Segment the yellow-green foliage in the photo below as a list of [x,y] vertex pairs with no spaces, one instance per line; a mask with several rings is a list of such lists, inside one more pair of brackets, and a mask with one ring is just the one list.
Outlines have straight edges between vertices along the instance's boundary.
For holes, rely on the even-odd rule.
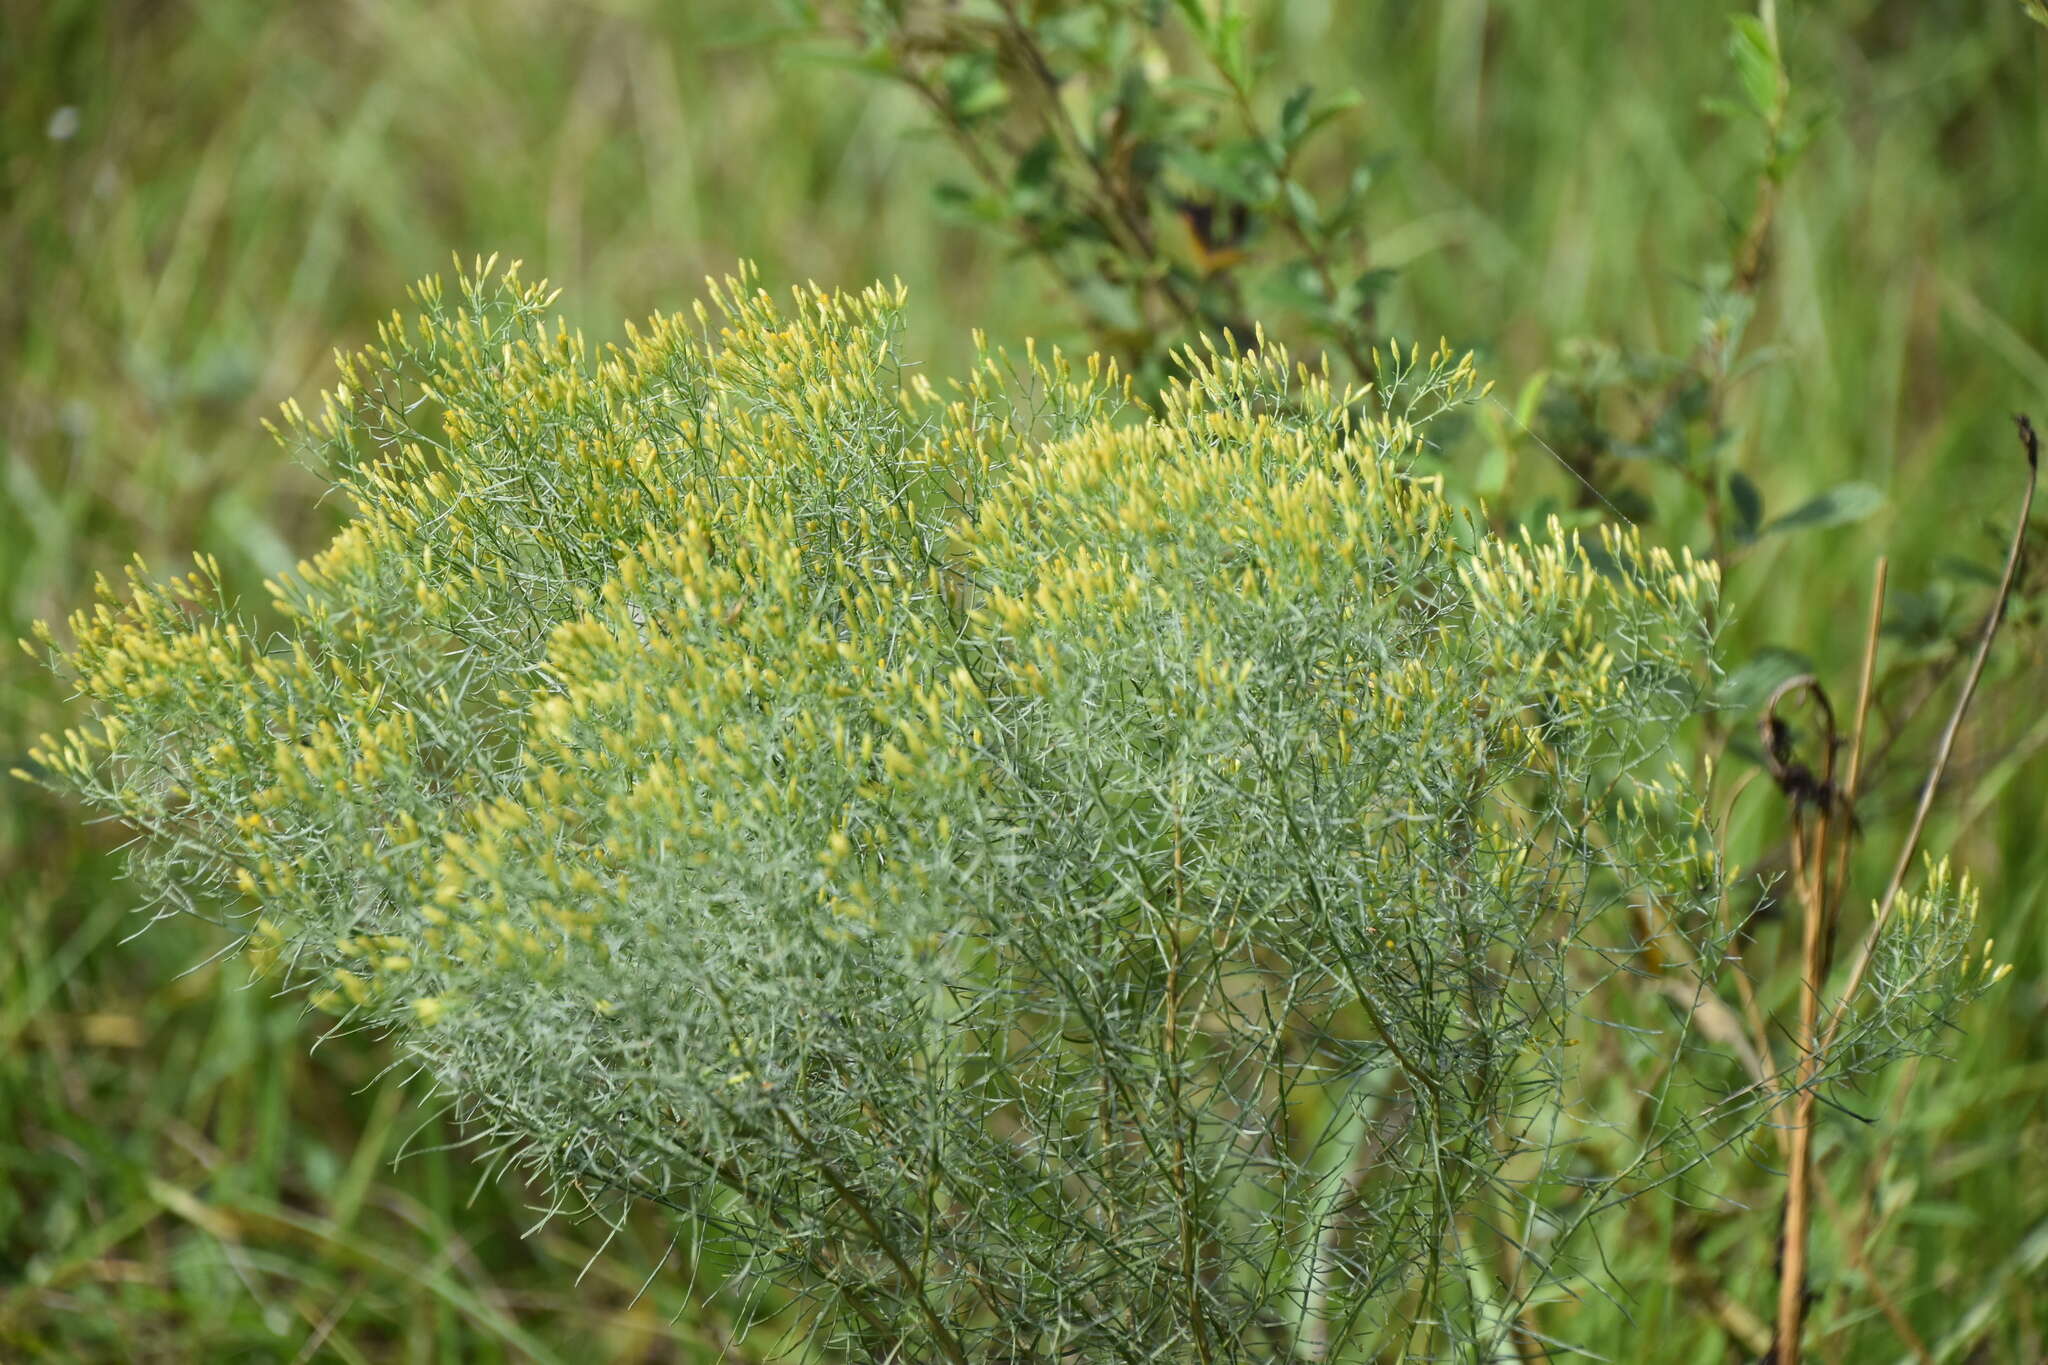
[[[50,646],[93,718],[36,754],[47,775],[138,829],[136,874],[170,905],[240,917],[250,952],[362,1021],[390,1025],[477,1123],[581,1197],[645,1196],[703,1216],[746,1260],[818,1290],[820,1340],[903,1359],[1105,1358],[1264,1358],[1291,1336],[1365,1343],[1411,1317],[1479,1341],[1513,1315],[1470,1291],[1458,1213],[1497,1199],[1501,1172],[1550,1169],[1530,1125],[1568,1129],[1575,946],[1612,907],[1636,907],[1711,974],[1720,876],[1697,798],[1644,774],[1706,677],[1711,568],[1644,549],[1632,534],[1492,540],[1405,468],[1435,414],[1472,392],[1467,361],[1396,354],[1377,402],[1291,368],[1283,352],[1195,357],[1155,414],[1139,411],[1113,367],[991,352],[964,382],[933,383],[895,353],[899,291],[796,292],[785,312],[743,277],[714,287],[710,303],[595,350],[548,320],[546,290],[484,266],[341,365],[342,382],[316,418],[289,409],[284,430],[358,507],[334,543],[272,586],[275,632],[221,602],[213,565],[159,586],[140,569]],[[1636,1171],[1697,1125],[1646,1120]],[[1517,1220],[1572,1203],[1532,1175]],[[1348,1151],[1376,1150],[1377,1182],[1345,1184]],[[1583,1220],[1556,1213],[1559,1248]]]

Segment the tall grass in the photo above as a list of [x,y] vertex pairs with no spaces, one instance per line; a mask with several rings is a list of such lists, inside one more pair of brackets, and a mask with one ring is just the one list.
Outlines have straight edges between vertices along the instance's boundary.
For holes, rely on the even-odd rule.
[[[278,398],[312,393],[330,343],[366,340],[379,310],[454,249],[500,249],[566,286],[582,317],[606,320],[676,303],[744,253],[773,275],[843,283],[900,275],[924,303],[908,350],[951,363],[967,354],[969,322],[1001,338],[1050,333],[1052,290],[982,239],[935,221],[925,191],[953,166],[910,104],[850,72],[792,58],[748,3],[559,6],[531,0],[283,8],[233,0],[164,5],[14,2],[0,12],[0,250],[15,286],[0,296],[0,635],[61,610],[138,548],[163,567],[204,541],[244,590],[317,539],[330,514],[255,426]],[[554,1227],[528,1241],[522,1191],[486,1183],[460,1150],[391,1158],[453,1139],[359,1038],[305,1045],[316,1024],[257,990],[199,926],[170,922],[139,938],[109,852],[119,837],[10,785],[0,811],[0,1353],[38,1358],[719,1358],[741,1303],[686,1308],[691,1271],[681,1254],[628,1306],[667,1244],[630,1227],[578,1288],[570,1281],[601,1238]],[[1731,393],[1759,486],[1773,509],[1853,477],[1885,489],[1887,509],[1857,527],[1765,542],[1727,575],[1734,663],[1770,646],[1804,655],[1846,690],[1859,646],[1869,558],[1889,552],[1899,623],[1978,610],[2011,503],[2009,411],[2048,400],[2048,194],[2048,40],[2015,6],[1854,1],[1783,11],[1790,66],[1832,117],[1783,194],[1756,329],[1777,355]],[[1446,2],[1429,8],[1289,3],[1258,40],[1303,81],[1362,87],[1356,150],[1386,154],[1372,212],[1374,259],[1403,269],[1381,309],[1385,327],[1476,346],[1508,391],[1586,338],[1685,350],[1703,263],[1724,255],[1747,210],[1753,151],[1701,104],[1728,84],[1714,8]],[[2048,1259],[2048,949],[2030,932],[2048,885],[2046,723],[2026,701],[2041,666],[2037,567],[1989,679],[1985,712],[2007,711],[1954,766],[1955,799],[1928,838],[1976,868],[2012,980],[1966,1018],[1950,1062],[1855,1099],[1858,1115],[1824,1129],[1815,1342],[1823,1360],[1914,1358],[1864,1284],[1881,1283],[1933,1358],[2037,1359],[2045,1329],[2017,1292]],[[1771,1247],[1743,1241],[1755,1223],[1650,1206],[1610,1256],[1629,1298],[1585,1293],[1568,1334],[1616,1358],[1724,1359],[1771,1301]],[[0,759],[11,765],[56,715],[44,681],[15,653],[0,671]],[[1873,819],[1913,801],[1900,782],[1868,793]],[[1752,802],[1734,834],[1760,846],[1771,814]],[[1795,936],[1767,923],[1756,951],[1775,961]],[[1515,459],[1550,458],[1522,437]]]

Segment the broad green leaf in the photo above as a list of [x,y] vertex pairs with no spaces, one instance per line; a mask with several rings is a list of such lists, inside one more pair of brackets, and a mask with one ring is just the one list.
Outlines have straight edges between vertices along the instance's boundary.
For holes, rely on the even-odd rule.
[[1939,578],[1986,587],[1997,587],[2001,580],[2001,575],[1996,569],[1956,554],[1944,554],[1937,558],[1933,567],[1935,573]]
[[1887,615],[1880,632],[1916,650],[1937,651],[1948,647],[1948,618],[1955,596],[1956,583],[1952,579],[1936,578],[1922,591],[1897,590],[1889,595]]
[[1767,646],[1760,649],[1746,661],[1726,674],[1716,692],[1716,699],[1721,705],[1739,710],[1748,710],[1758,705],[1781,683],[1790,678],[1813,671],[1812,660],[1799,652],[1775,646]]
[[1117,331],[1136,332],[1143,328],[1143,320],[1128,290],[1119,288],[1095,277],[1080,281],[1076,288],[1090,312],[1104,324]]
[[1763,503],[1761,492],[1749,477],[1739,470],[1731,472],[1728,483],[1730,496],[1736,514],[1735,529],[1739,538],[1746,542],[1754,539],[1762,525]]
[[1269,168],[1243,153],[1243,147],[1236,156],[1227,148],[1210,151],[1187,148],[1175,155],[1171,162],[1174,172],[1227,200],[1258,208],[1267,206],[1276,191],[1276,183]]
[[1365,270],[1351,284],[1350,291],[1359,301],[1360,306],[1377,298],[1398,275],[1398,271],[1391,267],[1379,267]]
[[1882,490],[1864,482],[1849,482],[1830,489],[1764,526],[1761,535],[1847,524],[1865,519],[1884,505],[1886,499]]
[[1059,144],[1054,137],[1048,135],[1041,138],[1019,158],[1013,176],[1013,187],[1018,190],[1033,189],[1043,186],[1050,177],[1052,167],[1059,155]]
[[1009,88],[997,73],[993,58],[984,53],[974,53],[949,59],[941,69],[940,77],[946,88],[951,107],[959,118],[970,121],[987,115],[1007,104],[1010,98]]
[[943,181],[934,185],[931,192],[933,204],[942,218],[955,222],[983,226],[1002,223],[1005,219],[1004,205],[994,196],[952,181]]
[[1306,262],[1290,261],[1283,267],[1266,275],[1259,281],[1257,292],[1259,301],[1269,307],[1320,316],[1328,306],[1319,278]]

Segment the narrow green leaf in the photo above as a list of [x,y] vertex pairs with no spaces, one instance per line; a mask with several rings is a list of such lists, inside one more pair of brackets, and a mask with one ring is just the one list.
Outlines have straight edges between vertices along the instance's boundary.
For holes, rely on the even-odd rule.
[[1250,85],[1250,67],[1246,38],[1249,20],[1238,0],[1222,0],[1221,12],[1213,34],[1212,49],[1213,59],[1221,72],[1234,84],[1242,88]]
[[[1509,466],[1507,453],[1497,439],[1481,456],[1473,477],[1473,489],[1482,497],[1495,497],[1505,487]],[[1491,419],[1494,426],[1498,429],[1500,425],[1496,417]],[[1497,435],[1505,439],[1506,433],[1501,429]]]
[[1515,422],[1526,430],[1534,420],[1550,378],[1549,370],[1539,370],[1527,379],[1517,394],[1512,410]]
[[1314,92],[1313,86],[1303,85],[1290,95],[1284,103],[1280,117],[1279,134],[1282,148],[1290,153],[1308,131],[1311,104]]
[[1783,97],[1783,71],[1776,49],[1765,26],[1755,16],[1739,15],[1732,18],[1733,33],[1730,49],[1744,91],[1756,113],[1766,119],[1774,119],[1781,109]]
[[1317,204],[1309,192],[1296,181],[1289,179],[1283,184],[1290,208],[1304,232],[1312,238],[1320,234],[1321,217]]

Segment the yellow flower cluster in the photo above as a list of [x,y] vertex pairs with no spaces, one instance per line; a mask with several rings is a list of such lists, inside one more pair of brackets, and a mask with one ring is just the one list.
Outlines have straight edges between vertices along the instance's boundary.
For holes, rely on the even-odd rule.
[[[1289,668],[1329,689],[1327,716],[1304,736],[1304,751],[1338,767],[1383,759],[1386,735],[1466,765],[1539,742],[1515,706],[1472,725],[1471,670],[1479,664],[1588,717],[1620,681],[1603,631],[1618,606],[1660,626],[1634,664],[1691,668],[1711,572],[1609,535],[1601,572],[1575,539],[1494,543],[1460,522],[1433,484],[1402,472],[1421,440],[1413,403],[1382,416],[1264,342],[1251,354],[1194,353],[1153,421],[1118,422],[1133,403],[1114,366],[995,353],[946,396],[920,374],[906,382],[892,350],[900,287],[848,297],[798,289],[787,314],[746,275],[714,285],[690,318],[661,316],[600,351],[544,314],[555,295],[481,261],[451,302],[438,281],[414,291],[425,311],[348,357],[316,420],[287,403],[280,434],[322,458],[359,510],[331,545],[268,588],[290,633],[260,650],[221,602],[217,565],[158,587],[136,568],[123,601],[107,586],[61,656],[100,719],[38,749],[37,763],[177,846],[168,866],[193,884],[229,886],[263,907],[262,958],[326,924],[372,928],[339,938],[328,973],[341,998],[359,1007],[394,977],[419,1018],[440,1018],[474,966],[531,973],[616,947],[615,927],[658,897],[650,867],[729,877],[786,843],[822,850],[803,874],[837,934],[924,921],[903,907],[934,896],[933,848],[953,841],[952,816],[990,791],[989,740],[1021,704],[1091,707],[1106,680],[1156,678],[1131,713],[1160,735],[1226,728]],[[1472,364],[1444,349],[1401,357],[1437,409],[1474,391]],[[1405,648],[1360,648],[1391,602]],[[1467,608],[1486,629],[1446,631],[1441,620]]]
[[655,1136],[598,1120],[596,1096],[705,1131],[847,1081],[856,1056],[944,1017],[970,978],[1013,1004],[1058,976],[1030,954],[1086,930],[1099,973],[1206,941],[1322,1000],[1339,970],[1395,970],[1456,904],[1522,923],[1563,896],[1553,816],[1491,795],[1516,782],[1568,784],[1691,704],[1704,671],[1711,571],[1621,536],[1494,539],[1409,469],[1429,417],[1479,391],[1469,357],[1405,351],[1398,393],[1342,391],[1274,346],[1184,356],[1184,377],[1147,413],[1112,364],[991,350],[964,380],[939,385],[897,359],[899,288],[773,299],[745,275],[712,285],[707,303],[597,348],[549,317],[550,291],[482,264],[453,287],[419,286],[420,317],[387,322],[311,417],[289,403],[278,433],[329,472],[356,510],[329,546],[268,586],[274,630],[236,616],[213,565],[159,586],[141,568],[42,645],[78,683],[92,718],[36,752],[45,776],[138,827],[137,875],[175,904],[246,912],[250,959],[310,985],[324,1006],[419,1029],[418,1047],[449,1080],[497,1102],[518,1130],[665,1161]]

